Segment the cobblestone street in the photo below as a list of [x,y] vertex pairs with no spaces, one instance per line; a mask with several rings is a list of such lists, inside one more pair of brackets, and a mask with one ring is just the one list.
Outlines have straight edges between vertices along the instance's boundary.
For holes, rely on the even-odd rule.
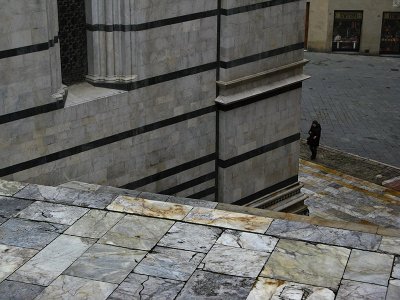
[[313,76],[303,84],[302,115],[301,125],[302,129],[302,137],[307,137],[307,132],[312,121],[316,119],[321,123],[322,129],[321,144],[325,145],[358,155],[399,167],[400,163],[400,83],[400,58],[318,53],[306,52],[305,57],[311,61],[305,68],[305,74]]

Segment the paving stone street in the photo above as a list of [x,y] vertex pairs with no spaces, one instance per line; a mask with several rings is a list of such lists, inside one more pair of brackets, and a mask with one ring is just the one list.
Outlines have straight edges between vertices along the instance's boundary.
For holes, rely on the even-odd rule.
[[316,119],[321,123],[322,129],[321,144],[392,165],[400,167],[400,78],[400,58],[392,57],[379,57],[339,54],[314,53],[306,52],[305,58],[311,60],[305,68],[305,74],[313,76],[303,84],[302,115],[301,125],[302,137],[306,137],[312,120]]

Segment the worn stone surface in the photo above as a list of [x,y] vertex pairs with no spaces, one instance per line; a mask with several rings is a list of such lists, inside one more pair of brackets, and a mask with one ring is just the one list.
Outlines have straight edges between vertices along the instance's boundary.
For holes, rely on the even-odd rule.
[[232,230],[225,230],[221,236],[216,243],[227,246],[248,249],[257,251],[268,252],[272,252],[278,241],[278,238],[263,235],[244,232]]
[[245,277],[257,277],[263,267],[269,256],[269,253],[256,251],[240,248],[221,245],[217,244],[212,248],[203,261],[204,265],[202,270],[231,275]]
[[29,220],[19,219],[11,219],[6,222],[0,226],[0,243],[15,246],[35,249],[40,250],[47,245],[61,234],[68,226],[60,224],[51,223],[43,222],[37,222]]
[[71,235],[93,238],[100,238],[120,220],[125,214],[104,211],[100,210],[91,210],[71,226],[65,233]]
[[15,272],[10,278],[12,280],[47,286],[54,280],[78,258],[93,244],[93,240],[70,236],[61,235],[35,256]]
[[400,280],[390,280],[388,289],[387,293],[386,300],[396,300],[400,299]]
[[158,278],[139,274],[131,273],[119,286],[111,295],[108,299],[111,300],[139,299],[147,300],[150,299],[174,299],[177,295],[184,285],[184,282],[168,279]]
[[8,219],[0,216],[0,225],[6,221]]
[[388,237],[384,236],[380,244],[379,249],[381,251],[390,253],[398,255],[400,255],[400,237]]
[[107,283],[103,282],[74,277],[63,275],[61,275],[36,298],[37,300],[54,299],[64,299],[69,300],[78,299],[99,300],[106,299],[113,291],[117,286],[116,284]]
[[209,251],[218,238],[222,231],[222,230],[218,228],[177,222],[171,228],[160,241],[157,245],[167,247],[206,253]]
[[326,288],[316,287],[314,286],[289,282],[267,278],[259,277],[257,281],[246,300],[273,299],[273,300],[284,299],[295,299],[304,300],[308,299],[323,300],[334,300],[335,296],[332,290]]
[[274,220],[266,233],[270,235],[313,242],[317,242],[335,245],[362,249],[367,250],[377,250],[381,239],[379,235],[333,228],[319,226],[306,223],[283,220]]
[[393,263],[393,256],[389,255],[371,252],[356,250],[352,250],[343,278],[351,280],[387,286],[390,275],[390,270]]
[[363,283],[354,281],[346,280],[342,280],[339,290],[337,294],[336,300],[362,299],[371,300],[384,300],[387,292],[387,287],[383,286],[376,285],[368,283]]
[[400,279],[400,257],[396,257],[394,262],[392,274],[391,276],[395,278]]
[[89,211],[88,209],[79,207],[56,204],[37,201],[25,209],[20,212],[17,216],[21,218],[33,220],[38,221],[43,221],[61,224],[71,225]]
[[286,240],[281,239],[278,243],[261,274],[261,276],[266,277],[307,284],[324,287],[337,290],[341,279],[344,272],[347,261],[350,254],[350,250],[344,248],[319,244],[314,245],[303,242]]
[[219,274],[197,270],[187,283],[180,294],[177,299],[181,300],[190,299],[246,299],[253,285],[254,279],[250,278],[245,278]]
[[162,202],[164,202],[168,200],[171,196],[167,195],[153,193],[147,192],[141,192],[140,194],[140,198]]
[[160,217],[169,219],[182,220],[189,212],[192,208],[191,206],[176,204],[144,199],[142,198],[135,198],[124,196],[120,196],[110,204],[107,208],[109,210],[122,212],[154,217]]
[[22,183],[13,181],[9,181],[1,180],[0,178],[0,196],[12,196],[27,185],[27,184]]
[[194,208],[188,215],[184,220],[186,222],[202,224],[226,228],[248,231],[260,233],[264,233],[268,228],[273,219],[251,215],[244,214],[204,208]]
[[91,208],[105,208],[116,196],[115,194],[105,193],[93,193],[85,191],[61,187],[53,187],[38,185],[33,185],[31,184],[26,187],[15,195],[15,197],[23,198],[56,203],[74,205]]
[[161,247],[156,247],[144,258],[134,270],[135,273],[170,279],[184,281],[188,280],[202,260],[205,255],[201,253]]
[[4,280],[8,276],[21,266],[37,253],[37,251],[32,249],[26,249],[12,246],[2,245],[0,243],[0,282]]
[[122,219],[98,241],[100,243],[142,250],[148,250],[152,249],[163,236],[171,227],[175,222],[168,220],[151,218],[139,216],[132,216],[128,215]]
[[24,209],[34,202],[32,201],[26,200],[9,197],[4,197],[0,196],[0,217],[9,218],[10,218],[14,216],[20,211]]
[[44,287],[36,285],[19,282],[6,280],[0,283],[0,300],[8,300],[12,299],[19,300],[19,299],[24,300],[33,300],[43,291]]
[[167,202],[177,203],[180,204],[187,205],[195,207],[201,207],[214,209],[217,206],[218,202],[207,201],[203,200],[194,199],[178,197],[169,197],[167,200]]
[[72,276],[119,284],[123,281],[126,277],[146,254],[146,251],[136,250],[132,250],[124,248],[98,244],[95,244],[87,251],[64,272],[64,274]]

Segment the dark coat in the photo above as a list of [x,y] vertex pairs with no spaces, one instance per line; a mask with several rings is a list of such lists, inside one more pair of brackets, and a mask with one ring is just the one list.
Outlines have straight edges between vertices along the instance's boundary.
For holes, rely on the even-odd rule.
[[321,133],[321,127],[319,123],[317,122],[316,121],[316,126],[311,126],[310,130],[309,131],[309,136],[307,140],[308,145],[316,147],[319,146],[320,139]]

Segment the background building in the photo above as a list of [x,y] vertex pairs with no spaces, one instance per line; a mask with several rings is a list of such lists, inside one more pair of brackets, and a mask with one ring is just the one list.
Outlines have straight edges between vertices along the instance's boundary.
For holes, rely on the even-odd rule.
[[357,52],[365,54],[395,54],[400,55],[400,8],[397,1],[389,0],[311,0],[307,2],[306,25],[306,48],[313,51],[318,51],[325,52],[336,51]]

